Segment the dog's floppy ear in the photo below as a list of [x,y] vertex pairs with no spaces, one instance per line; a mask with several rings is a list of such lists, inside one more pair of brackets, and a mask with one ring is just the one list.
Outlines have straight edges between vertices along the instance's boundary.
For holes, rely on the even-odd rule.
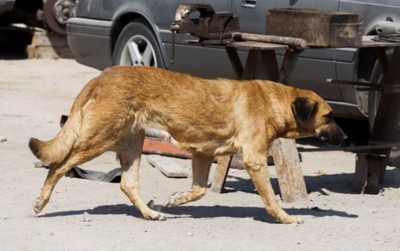
[[303,97],[299,97],[292,103],[291,107],[297,121],[301,124],[305,123],[314,113],[317,109],[317,102],[313,100]]

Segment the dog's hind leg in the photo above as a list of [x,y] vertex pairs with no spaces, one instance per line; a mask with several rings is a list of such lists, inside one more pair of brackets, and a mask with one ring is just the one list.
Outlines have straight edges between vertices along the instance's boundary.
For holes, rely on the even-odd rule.
[[[81,138],[72,147],[70,152],[60,164],[51,164],[48,174],[43,186],[40,196],[37,200],[34,209],[36,213],[40,212],[48,202],[55,186],[60,179],[71,169],[76,166],[91,160],[109,150],[113,148],[118,140],[118,137],[110,137],[108,132],[112,130],[112,123],[107,129],[107,127],[95,134],[91,133],[86,133],[80,132]],[[97,120],[92,123],[96,124]]]
[[144,131],[137,131],[134,133],[129,133],[117,146],[117,156],[120,161],[122,169],[121,181],[120,186],[122,191],[126,194],[129,199],[133,204],[142,214],[145,219],[154,220],[166,220],[165,216],[159,212],[153,210],[148,207],[144,202],[140,193],[139,184],[139,172],[141,156],[143,146],[144,138]]
[[280,206],[276,200],[274,191],[272,186],[270,180],[267,168],[267,164],[266,159],[268,151],[262,151],[262,153],[258,153],[255,151],[247,151],[244,149],[243,153],[245,170],[247,170],[254,184],[266,207],[266,211],[278,221],[286,224],[293,223],[302,223],[303,221],[298,217],[287,214]]
[[42,188],[40,195],[37,199],[34,205],[34,210],[36,214],[40,213],[42,210],[47,204],[50,198],[55,186],[61,177],[65,175],[73,166],[68,165],[67,167],[63,164],[56,165],[58,166],[51,165],[48,172],[47,177]]
[[106,151],[104,148],[98,148],[97,151],[77,151],[74,148],[71,152],[62,163],[50,165],[50,167],[45,181],[40,194],[34,205],[34,210],[37,214],[45,207],[49,200],[51,196],[53,190],[59,180],[70,170],[77,165],[82,164],[100,155]]
[[198,154],[193,154],[192,161],[192,187],[188,191],[184,192],[177,192],[171,195],[165,204],[165,206],[170,207],[181,205],[189,202],[198,200],[202,198],[206,194],[207,188],[207,183],[210,169],[212,162],[214,158],[213,156],[206,156]]

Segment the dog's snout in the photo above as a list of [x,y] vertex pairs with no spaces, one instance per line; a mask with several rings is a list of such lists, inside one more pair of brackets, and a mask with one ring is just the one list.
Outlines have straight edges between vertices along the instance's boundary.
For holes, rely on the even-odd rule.
[[316,137],[321,141],[334,146],[339,146],[343,144],[348,141],[348,136],[344,133],[340,127],[335,124],[334,125],[328,126],[322,129],[316,131]]
[[335,145],[340,146],[348,142],[349,139],[347,135],[339,128],[342,134],[341,140],[339,140],[339,142]]

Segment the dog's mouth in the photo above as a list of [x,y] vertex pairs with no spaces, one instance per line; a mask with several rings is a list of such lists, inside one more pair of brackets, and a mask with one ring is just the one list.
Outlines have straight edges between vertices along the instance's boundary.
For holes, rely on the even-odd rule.
[[330,146],[340,146],[344,144],[348,139],[348,138],[346,134],[344,134],[342,130],[335,130],[333,133],[329,132],[315,132],[315,137],[320,141],[325,143]]

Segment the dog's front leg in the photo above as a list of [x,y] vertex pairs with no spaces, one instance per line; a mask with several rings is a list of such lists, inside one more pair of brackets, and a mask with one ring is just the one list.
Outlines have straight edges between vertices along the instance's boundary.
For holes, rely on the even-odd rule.
[[287,214],[280,206],[276,200],[274,191],[271,184],[270,179],[267,168],[267,164],[266,160],[267,154],[244,153],[244,165],[249,174],[254,184],[266,207],[266,211],[278,221],[286,224],[295,223],[301,223],[303,222],[301,218]]
[[181,205],[189,202],[198,200],[204,196],[206,192],[207,188],[207,183],[210,169],[212,162],[214,158],[213,156],[206,156],[198,154],[193,154],[192,161],[192,187],[188,191],[184,192],[177,192],[172,194],[169,198],[165,204],[166,207],[171,207]]

